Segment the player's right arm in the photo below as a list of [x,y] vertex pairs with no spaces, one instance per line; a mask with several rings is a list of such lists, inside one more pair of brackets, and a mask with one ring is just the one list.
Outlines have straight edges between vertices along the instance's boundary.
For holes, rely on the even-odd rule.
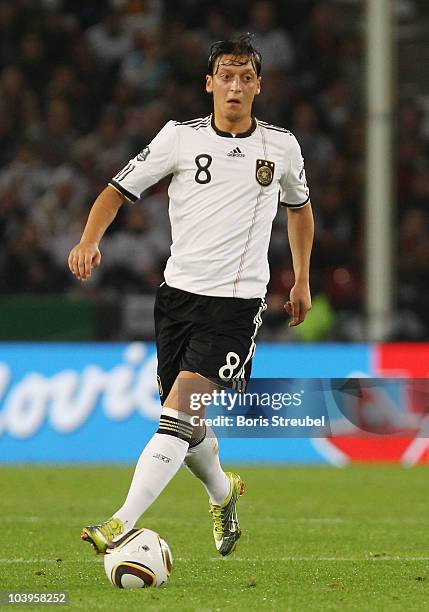
[[114,219],[120,207],[124,201],[135,202],[140,197],[141,193],[164,177],[176,170],[176,166],[178,143],[177,130],[173,121],[169,121],[151,142],[118,173],[98,197],[91,209],[80,243],[71,250],[68,261],[71,272],[80,280],[86,280],[90,277],[92,269],[100,265],[101,255],[99,248],[99,243],[105,232]]
[[91,275],[92,269],[98,267],[101,261],[101,254],[99,248],[99,244],[105,232],[113,221],[120,207],[126,199],[113,187],[108,185],[100,194],[95,201],[90,211],[86,225],[80,241],[70,252],[68,260],[68,264],[71,271],[79,280],[87,280]]

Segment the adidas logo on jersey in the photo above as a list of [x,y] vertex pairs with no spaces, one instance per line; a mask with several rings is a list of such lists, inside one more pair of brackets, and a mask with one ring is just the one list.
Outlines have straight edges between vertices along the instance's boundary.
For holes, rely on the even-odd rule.
[[245,156],[245,154],[241,152],[240,148],[238,147],[236,147],[227,154],[230,157],[240,157],[244,158]]

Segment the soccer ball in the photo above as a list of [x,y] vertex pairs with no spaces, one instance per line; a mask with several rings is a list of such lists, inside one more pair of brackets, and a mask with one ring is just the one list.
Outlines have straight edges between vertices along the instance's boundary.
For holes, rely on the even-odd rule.
[[148,529],[133,529],[124,536],[111,551],[104,554],[104,565],[107,577],[115,587],[127,589],[154,587],[159,587],[166,582],[170,574],[173,560],[169,546],[157,533]]

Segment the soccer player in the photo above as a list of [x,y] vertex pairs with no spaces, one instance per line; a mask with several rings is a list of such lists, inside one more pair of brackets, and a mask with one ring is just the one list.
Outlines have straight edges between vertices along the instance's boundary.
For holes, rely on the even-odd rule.
[[295,137],[287,130],[256,119],[252,113],[252,105],[261,88],[261,56],[253,46],[251,36],[212,44],[205,90],[213,96],[213,112],[210,116],[183,122],[169,121],[152,141],[113,178],[94,203],[80,242],[69,254],[69,269],[80,280],[88,279],[101,260],[99,242],[124,201],[135,202],[145,190],[167,175],[173,174],[169,189],[172,245],[162,284],[158,289],[155,306],[155,324],[158,361],[158,382],[162,408],[159,427],[144,449],[138,461],[126,500],[108,521],[82,529],[81,538],[92,543],[97,552],[103,553],[124,538],[140,517],[159,495],[184,462],[202,482],[208,492],[216,548],[224,557],[233,551],[241,534],[236,505],[245,487],[238,474],[223,471],[219,461],[216,436],[209,427],[191,425],[189,382],[209,393],[224,386],[243,391],[250,375],[256,337],[266,306],[264,299],[269,273],[267,256],[272,224],[279,202],[287,208],[289,242],[292,254],[295,282],[284,308],[291,317],[290,326],[300,325],[311,307],[309,284],[309,266],[314,227],[301,150]]

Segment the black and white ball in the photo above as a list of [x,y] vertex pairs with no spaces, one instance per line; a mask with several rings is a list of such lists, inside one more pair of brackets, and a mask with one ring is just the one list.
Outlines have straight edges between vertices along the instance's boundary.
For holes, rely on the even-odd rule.
[[168,545],[156,532],[144,528],[140,529],[133,529],[117,542],[116,547],[104,555],[104,565],[107,577],[112,584],[119,588],[130,589],[162,586],[168,580],[172,567],[172,555]]

